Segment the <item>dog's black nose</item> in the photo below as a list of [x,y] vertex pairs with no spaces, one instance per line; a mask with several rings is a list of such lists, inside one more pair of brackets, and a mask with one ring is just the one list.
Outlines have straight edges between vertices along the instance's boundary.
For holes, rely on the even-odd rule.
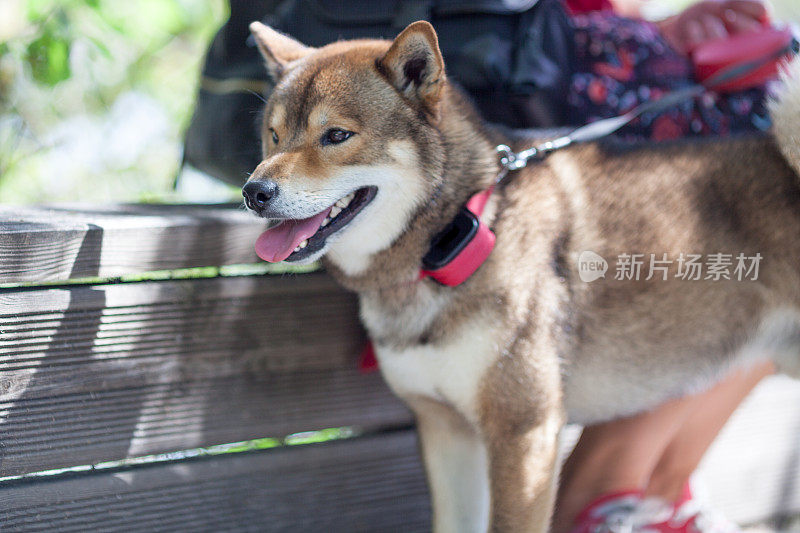
[[268,180],[254,180],[245,184],[242,190],[243,195],[248,208],[259,212],[266,208],[271,201],[277,194],[278,190],[278,186],[275,182]]

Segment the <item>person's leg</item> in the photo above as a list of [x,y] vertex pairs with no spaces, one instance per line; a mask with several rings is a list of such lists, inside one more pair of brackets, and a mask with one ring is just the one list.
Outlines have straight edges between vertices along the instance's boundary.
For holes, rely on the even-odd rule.
[[751,368],[739,370],[707,392],[693,397],[692,404],[696,407],[683,422],[680,428],[662,454],[651,475],[646,490],[647,496],[657,496],[668,501],[674,501],[680,494],[683,487],[700,462],[705,452],[710,446],[735,409],[761,380],[775,371],[774,363],[770,361],[763,361]]
[[600,496],[620,491],[646,489],[652,473],[662,455],[692,408],[691,397],[668,402],[649,412],[623,419],[585,427],[578,442],[563,467],[552,531],[559,532],[568,531],[578,513],[588,504]]
[[569,530],[576,515],[588,504],[604,494],[633,489],[671,501],[676,498],[703,455],[736,407],[760,380],[775,369],[771,362],[757,364],[754,368],[735,372],[707,392],[665,403],[652,411],[629,418],[586,427],[577,445],[564,465],[557,507],[554,519],[554,531],[561,532]]

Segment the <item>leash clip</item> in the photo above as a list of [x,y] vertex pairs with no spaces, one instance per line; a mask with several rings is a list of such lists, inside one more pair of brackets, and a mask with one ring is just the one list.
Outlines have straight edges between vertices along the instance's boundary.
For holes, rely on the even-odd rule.
[[496,146],[495,151],[500,155],[500,165],[508,171],[518,170],[525,167],[530,159],[536,158],[539,154],[539,149],[536,147],[532,147],[516,154],[508,145],[503,144]]
[[568,136],[563,136],[539,145],[539,146],[529,148],[520,152],[515,152],[508,146],[503,144],[496,146],[495,150],[499,157],[501,169],[496,182],[501,181],[509,172],[521,169],[527,166],[530,161],[542,161],[552,152],[565,147],[574,141]]
[[508,145],[503,144],[496,146],[495,150],[499,157],[501,169],[496,180],[497,183],[502,180],[509,172],[521,169],[527,166],[528,160],[534,157],[538,154],[538,150],[534,147],[519,153],[514,152]]

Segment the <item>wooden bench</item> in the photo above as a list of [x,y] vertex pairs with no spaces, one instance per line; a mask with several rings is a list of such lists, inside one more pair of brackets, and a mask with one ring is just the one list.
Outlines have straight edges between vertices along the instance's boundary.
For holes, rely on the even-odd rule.
[[[308,531],[429,531],[430,509],[410,412],[390,394],[378,374],[360,374],[356,362],[365,337],[357,319],[356,301],[322,272],[293,274],[257,262],[251,247],[263,224],[232,206],[121,206],[0,209],[0,531]],[[703,467],[715,499],[730,516],[746,523],[800,511],[800,386],[781,377],[764,383],[728,427]]]

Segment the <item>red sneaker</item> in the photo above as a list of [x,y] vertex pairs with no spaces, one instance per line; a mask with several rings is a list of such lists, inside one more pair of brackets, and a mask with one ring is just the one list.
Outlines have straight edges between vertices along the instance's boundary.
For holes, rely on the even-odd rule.
[[[644,531],[655,533],[738,533],[742,530],[736,525],[717,512],[709,509],[693,496],[689,482],[684,485],[681,496],[671,505],[672,509],[671,515],[667,520],[655,519],[650,523],[642,525]],[[646,507],[649,501],[651,505],[664,504],[663,500],[655,498],[647,498],[642,501],[642,507]]]
[[640,491],[628,491],[610,494],[597,499],[586,507],[578,516],[570,533],[741,533],[740,528],[717,513],[707,509],[697,502],[687,482],[679,499],[673,503],[654,497],[644,498]]
[[630,516],[635,512],[642,500],[642,493],[638,490],[629,490],[608,494],[594,500],[577,515],[570,533],[623,533],[632,531],[628,526]]

